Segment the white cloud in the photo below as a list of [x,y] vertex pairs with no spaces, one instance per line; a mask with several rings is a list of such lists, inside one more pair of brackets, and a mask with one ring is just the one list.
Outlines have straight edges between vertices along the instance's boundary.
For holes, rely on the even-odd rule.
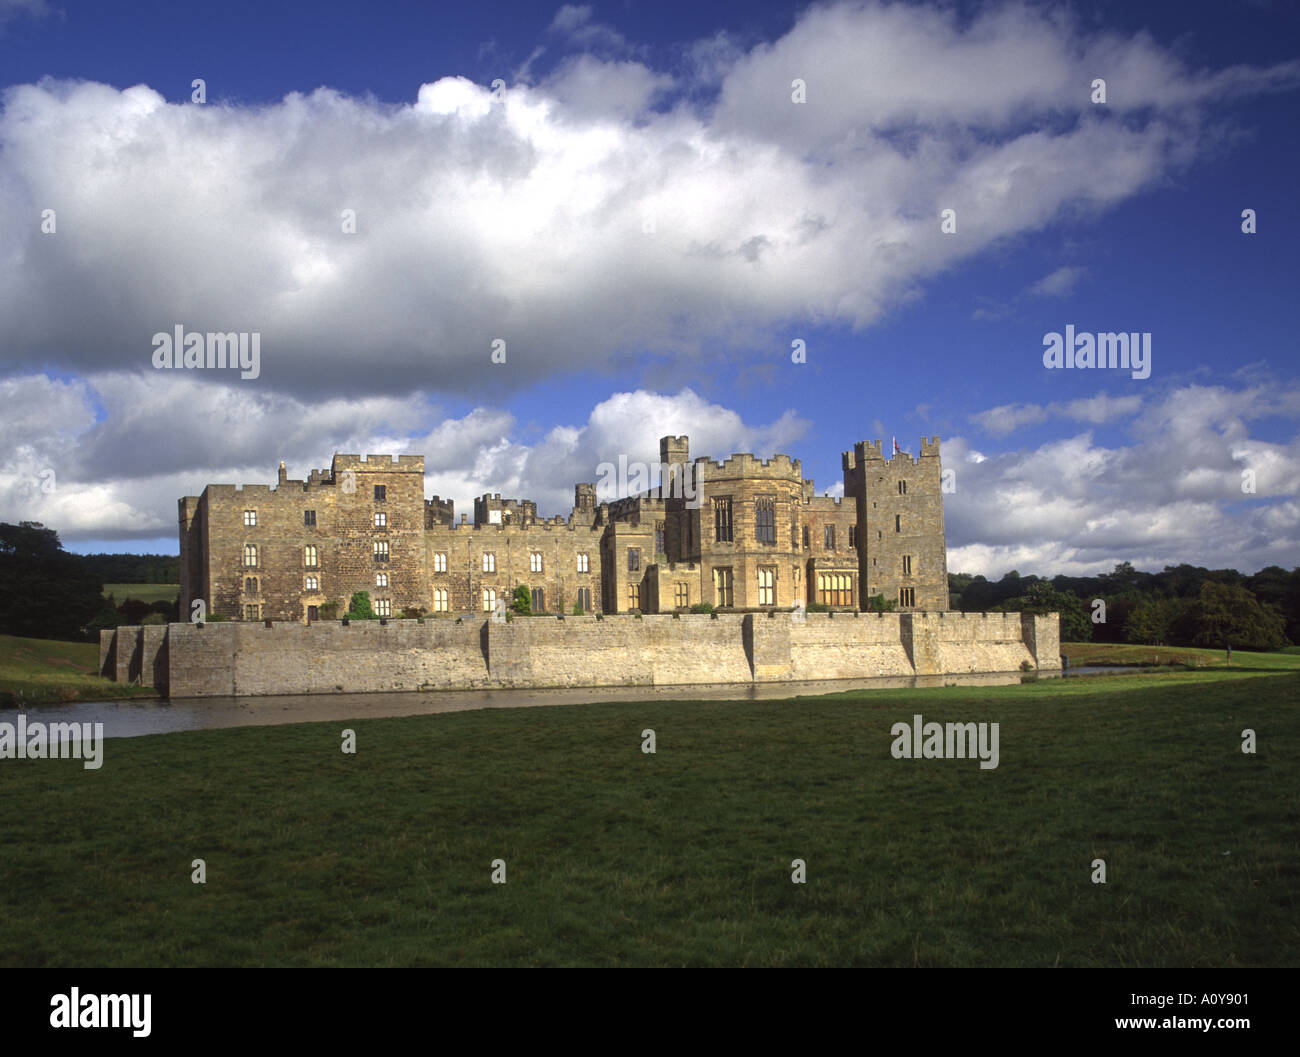
[[[1099,34],[1060,15],[1012,4],[988,9],[965,26],[947,8],[841,4],[807,9],[783,38],[742,50],[725,37],[697,42],[682,71],[655,69],[632,51],[570,57],[537,84],[515,83],[496,99],[490,89],[453,76],[422,86],[411,105],[390,105],[322,89],[265,106],[169,103],[152,88],[51,81],[8,88],[0,121],[0,214],[29,219],[0,230],[0,301],[29,308],[0,318],[3,369],[145,370],[152,334],[180,323],[199,329],[259,331],[264,369],[257,387],[297,393],[395,395],[417,387],[469,395],[527,386],[545,375],[636,362],[647,353],[692,358],[749,345],[792,317],[866,328],[929,279],[1006,238],[1130,198],[1196,156],[1217,99],[1297,84],[1300,65],[1195,73],[1147,38]],[[1095,114],[1079,84],[1111,69],[1126,84],[1105,117]],[[569,5],[556,17],[556,32],[613,45],[586,8]],[[942,207],[959,211],[962,239],[946,242],[933,221]],[[491,341],[506,340],[509,364],[488,374]],[[809,80],[809,104],[790,103],[792,77]],[[702,75],[718,86],[714,102],[696,100]],[[55,209],[57,234],[41,234],[37,218]],[[342,210],[356,210],[357,233],[342,233]]]
[[[1251,571],[1270,564],[1294,565],[1300,546],[1300,522],[1295,517],[1300,489],[1300,432],[1283,444],[1250,436],[1249,422],[1278,417],[1300,422],[1300,389],[1275,386],[1232,389],[1186,385],[1135,407],[1122,398],[1098,405],[1090,400],[1055,406],[1080,418],[1134,415],[1126,430],[1131,440],[1103,446],[1090,431],[1033,448],[977,458],[964,437],[944,441],[944,466],[956,468],[956,492],[945,499],[950,570],[1000,576],[1007,571],[1079,574],[1107,571],[1124,559],[1143,569],[1183,562]],[[1255,472],[1255,493],[1242,492],[1243,469]]]
[[39,520],[58,528],[64,540],[167,537],[175,533],[176,500],[213,483],[272,483],[280,459],[293,478],[327,465],[334,451],[362,454],[424,454],[426,462],[426,494],[454,499],[458,512],[472,513],[472,498],[489,491],[536,500],[543,515],[568,514],[575,482],[600,480],[599,463],[627,460],[658,464],[660,436],[688,434],[693,455],[723,457],[744,450],[766,458],[779,452],[794,454],[809,424],[790,410],[766,424],[746,422],[738,412],[705,400],[688,388],[673,395],[644,391],[617,393],[593,407],[584,423],[552,427],[538,441],[526,442],[512,414],[481,406],[458,418],[444,419],[422,394],[307,403],[292,396],[263,393],[256,400],[240,399],[228,388],[186,379],[176,383],[118,372],[96,375],[83,382],[60,382],[39,374],[0,381],[0,401],[16,410],[0,421],[0,515],[0,521]]
[[1063,297],[1069,295],[1082,277],[1086,274],[1086,268],[1073,266],[1062,266],[1036,282],[1029,288],[1028,295],[1036,297]]

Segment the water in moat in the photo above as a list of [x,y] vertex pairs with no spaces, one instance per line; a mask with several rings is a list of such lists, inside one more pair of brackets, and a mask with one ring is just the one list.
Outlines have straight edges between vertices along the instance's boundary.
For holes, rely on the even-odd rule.
[[[1021,672],[996,674],[923,676],[769,684],[717,684],[659,687],[613,687],[513,690],[484,690],[208,698],[167,701],[146,699],[39,704],[0,709],[0,722],[15,723],[19,712],[42,722],[103,722],[105,737],[126,737],[206,729],[448,713],[479,709],[512,708],[604,702],[634,702],[684,700],[758,700],[813,696],[852,690],[977,685],[1003,685],[1021,682]],[[1059,677],[1055,671],[1041,678]]]

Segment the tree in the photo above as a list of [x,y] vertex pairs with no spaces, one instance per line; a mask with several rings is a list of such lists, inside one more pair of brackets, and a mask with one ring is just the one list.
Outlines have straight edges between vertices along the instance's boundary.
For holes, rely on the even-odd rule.
[[348,620],[371,620],[378,619],[373,611],[368,591],[357,591],[351,597],[348,611],[345,615]]
[[1075,595],[1058,591],[1047,581],[1036,580],[1029,584],[1027,592],[1022,596],[1010,599],[995,607],[996,611],[1035,613],[1041,614],[1055,612],[1060,615],[1060,637],[1062,642],[1090,642],[1092,635],[1091,609],[1085,602]]
[[1185,614],[1186,631],[1194,645],[1222,648],[1232,644],[1246,649],[1273,650],[1281,648],[1286,642],[1282,616],[1275,608],[1264,605],[1246,588],[1236,585],[1205,581],[1198,597]]
[[0,632],[29,637],[80,640],[86,638],[88,626],[103,611],[102,582],[75,556],[64,551],[57,533],[38,522],[21,522],[17,525],[0,522]]
[[1183,618],[1189,604],[1185,600],[1178,598],[1150,598],[1140,602],[1129,616],[1125,626],[1125,638],[1128,643],[1152,645],[1174,645],[1174,629]]
[[513,592],[511,607],[512,611],[520,615],[531,615],[531,593],[529,589],[526,585],[518,585]]

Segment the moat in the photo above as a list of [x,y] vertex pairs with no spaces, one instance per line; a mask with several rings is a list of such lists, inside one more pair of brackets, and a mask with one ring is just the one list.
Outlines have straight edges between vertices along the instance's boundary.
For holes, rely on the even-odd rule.
[[[105,737],[112,738],[197,730],[310,722],[325,722],[446,713],[480,709],[511,708],[608,702],[646,702],[680,700],[761,700],[822,695],[858,689],[889,689],[959,685],[1007,685],[1021,682],[1022,674],[1014,673],[925,676],[771,684],[652,687],[615,687],[543,690],[496,690],[310,695],[162,700],[147,699],[38,705],[0,709],[0,722],[14,722],[20,712],[44,722],[103,722]],[[1060,678],[1060,672],[1042,673],[1039,678]]]

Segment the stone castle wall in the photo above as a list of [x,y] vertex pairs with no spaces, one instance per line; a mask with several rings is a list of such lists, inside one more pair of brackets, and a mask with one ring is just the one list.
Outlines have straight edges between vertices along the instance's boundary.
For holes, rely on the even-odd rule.
[[372,622],[260,623],[172,624],[165,627],[124,627],[101,634],[101,672],[119,681],[152,684],[173,698],[452,689],[641,686],[768,682],[1018,671],[1025,662],[1039,670],[1059,670],[1059,625],[1057,615],[928,613],[808,613],[801,619],[781,614],[700,614],[516,619],[512,621],[437,619]]

